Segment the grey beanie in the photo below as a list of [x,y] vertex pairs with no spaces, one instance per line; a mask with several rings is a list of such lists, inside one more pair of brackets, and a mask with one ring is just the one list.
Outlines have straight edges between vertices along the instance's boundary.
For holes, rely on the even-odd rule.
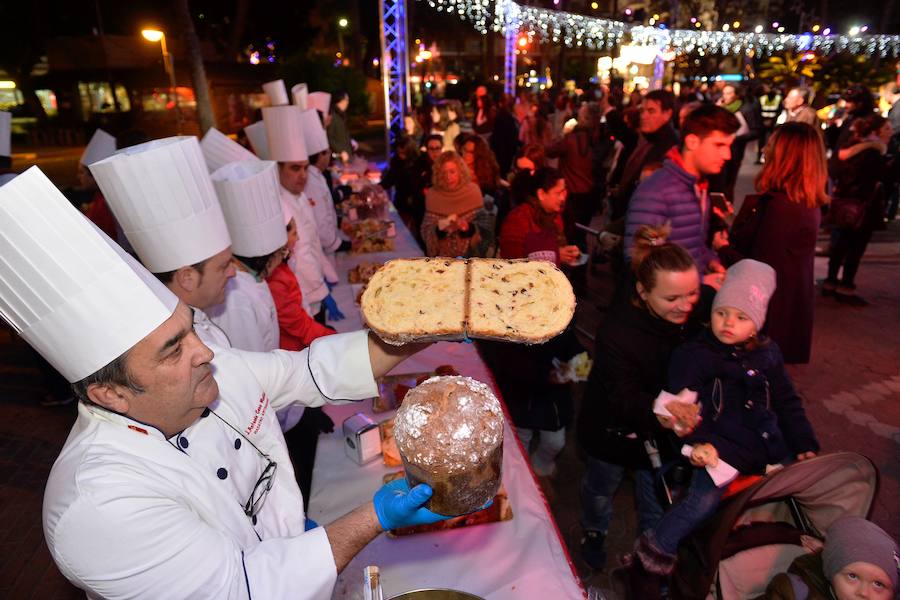
[[878,566],[886,573],[896,592],[898,585],[898,570],[900,570],[900,556],[896,542],[883,530],[875,524],[861,517],[852,516],[838,519],[827,530],[824,548],[822,552],[823,572],[829,581],[847,565],[856,562],[865,562]]
[[738,309],[748,315],[756,327],[757,331],[761,329],[765,321],[768,303],[776,287],[776,274],[772,267],[762,262],[750,259],[744,259],[733,265],[727,270],[725,279],[713,302],[713,311],[720,307],[729,307]]

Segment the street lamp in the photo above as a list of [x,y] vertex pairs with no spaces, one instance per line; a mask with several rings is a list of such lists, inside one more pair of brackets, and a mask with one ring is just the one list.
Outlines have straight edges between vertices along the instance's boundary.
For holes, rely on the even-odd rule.
[[174,105],[176,113],[177,127],[177,133],[181,135],[182,131],[183,120],[178,98],[172,54],[168,52],[166,42],[165,34],[161,30],[153,29],[144,29],[140,32],[146,40],[153,43],[159,42],[161,45],[161,50],[163,58],[164,68],[169,78],[171,93],[174,100]]

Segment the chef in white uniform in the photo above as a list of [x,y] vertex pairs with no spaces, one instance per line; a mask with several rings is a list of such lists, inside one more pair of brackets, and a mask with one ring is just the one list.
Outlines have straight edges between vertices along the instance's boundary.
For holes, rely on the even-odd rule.
[[236,274],[232,263],[231,240],[197,138],[188,135],[157,140],[127,148],[108,158],[90,165],[90,169],[109,206],[144,266],[153,273],[183,302],[193,308],[195,329],[202,340],[224,347],[231,346],[226,334],[208,318],[204,310],[224,302],[226,282]]
[[0,255],[0,315],[71,382],[80,400],[76,422],[50,474],[44,499],[43,522],[48,549],[61,572],[91,598],[329,599],[337,574],[359,550],[386,528],[434,521],[440,518],[422,507],[432,493],[426,485],[409,490],[396,481],[376,491],[371,501],[331,524],[307,530],[302,501],[274,412],[291,398],[301,397],[310,405],[375,395],[375,379],[412,353],[411,348],[388,348],[363,331],[322,338],[302,352],[257,353],[206,347],[194,333],[190,308],[135,261],[125,262],[124,252],[72,207],[36,166],[0,189],[0,240],[7,242]]
[[[335,206],[330,189],[323,173],[330,163],[331,155],[327,134],[315,109],[309,109],[302,112],[304,138],[309,157],[307,179],[304,192],[312,209],[323,250],[331,262],[335,264],[335,254],[341,247],[344,242],[340,234]],[[346,248],[350,244],[344,244]]]
[[233,348],[255,351],[270,351],[278,348],[280,332],[275,303],[265,279],[283,260],[283,249],[287,242],[287,235],[283,220],[276,162],[254,160],[230,163],[215,171],[211,176],[231,238],[236,276],[227,282],[224,302],[206,311],[211,320],[226,332]]
[[270,159],[278,162],[282,203],[294,214],[298,230],[298,241],[292,251],[289,265],[298,278],[307,312],[314,316],[326,309],[330,319],[337,320],[343,317],[330,293],[330,287],[337,284],[338,277],[334,266],[324,253],[312,209],[304,192],[306,184],[309,163],[303,130],[302,110],[295,105],[264,107],[263,114]]

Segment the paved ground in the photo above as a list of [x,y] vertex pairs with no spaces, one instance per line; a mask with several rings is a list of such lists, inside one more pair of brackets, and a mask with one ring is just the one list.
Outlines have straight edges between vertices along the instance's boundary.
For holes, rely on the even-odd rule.
[[[813,361],[810,365],[791,370],[799,389],[807,399],[807,409],[825,451],[856,450],[870,457],[881,471],[880,489],[871,518],[900,539],[900,512],[896,498],[900,496],[900,301],[900,222],[894,222],[886,232],[877,232],[858,275],[860,291],[873,305],[863,308],[850,308],[821,297],[817,299]],[[74,419],[74,406],[46,408],[38,404],[44,393],[30,354],[21,342],[0,326],[0,598],[84,598],[57,571],[46,550],[40,524],[41,499],[47,475]],[[584,466],[570,442],[560,460],[558,474],[544,484],[556,518],[586,584],[607,588],[609,579],[605,572],[593,572],[577,558],[580,535],[577,488]],[[610,532],[610,555],[614,557],[629,549],[635,530],[630,483],[625,483],[616,501],[616,516]],[[579,322],[587,332],[593,331],[604,316],[602,307],[611,289],[608,275],[601,267],[589,283],[589,297],[580,301]],[[72,172],[80,152],[72,148],[41,159],[40,163],[63,175]],[[748,191],[757,167],[747,164],[739,182],[739,198]],[[817,258],[817,273],[822,276],[826,260]]]

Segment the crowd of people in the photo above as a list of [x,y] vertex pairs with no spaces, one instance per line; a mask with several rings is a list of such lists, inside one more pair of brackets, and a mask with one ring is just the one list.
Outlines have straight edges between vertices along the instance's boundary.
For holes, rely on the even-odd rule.
[[[594,569],[607,565],[605,539],[612,516],[612,499],[627,470],[633,472],[640,536],[627,562],[634,598],[658,597],[674,567],[678,543],[714,511],[724,490],[702,468],[724,461],[742,475],[764,473],[768,465],[806,460],[819,453],[818,441],[783,365],[809,363],[813,345],[814,261],[820,229],[831,231],[827,278],[818,285],[821,293],[852,307],[868,304],[856,292],[855,273],[873,231],[895,216],[897,143],[890,117],[900,118],[898,89],[882,89],[891,108],[889,118],[875,111],[875,97],[864,86],[852,85],[835,104],[817,114],[808,88],[741,90],[737,85],[721,82],[708,88],[625,94],[602,85],[585,91],[503,96],[496,102],[482,86],[471,103],[471,128],[437,117],[448,103],[439,100],[410,120],[391,161],[386,184],[396,184],[397,206],[411,230],[420,233],[427,255],[493,256],[550,260],[565,270],[579,291],[585,254],[596,250],[590,236],[620,238],[621,258],[612,262],[617,282],[615,300],[599,331],[581,413],[575,414],[570,388],[556,383],[554,366],[569,360],[581,350],[570,331],[546,346],[509,350],[495,343],[480,343],[538,475],[552,475],[568,429],[574,425],[588,464],[581,486],[583,560]],[[688,460],[695,470],[681,499],[669,508],[659,501],[660,473],[678,462],[678,448],[686,442],[694,446]],[[662,417],[653,409],[660,396],[690,390],[702,408],[693,418]],[[735,186],[749,146],[761,166],[754,188],[734,214]]]
[[[806,89],[743,91],[730,83],[705,88],[625,94],[620,86],[495,98],[481,86],[467,109],[459,100],[433,101],[407,118],[381,182],[427,256],[527,258],[557,264],[583,295],[589,256],[603,247],[616,280],[615,298],[598,333],[580,413],[560,368],[584,353],[572,326],[557,338],[538,347],[479,341],[537,475],[550,477],[571,427],[588,463],[581,483],[582,559],[593,568],[604,568],[614,495],[627,472],[633,473],[640,532],[625,563],[633,597],[659,598],[675,566],[679,543],[715,510],[734,477],[763,474],[774,465],[812,459],[821,449],[784,365],[809,362],[812,350],[816,241],[823,222],[831,231],[827,275],[819,290],[847,305],[865,306],[854,280],[871,234],[897,211],[897,109],[882,117],[868,89],[852,85],[821,122]],[[97,231],[76,226],[62,249],[54,226],[43,228],[39,249],[23,242],[7,264],[23,291],[48,278],[69,292],[55,296],[3,290],[16,329],[35,347],[44,372],[73,384],[80,418],[50,478],[44,516],[49,548],[66,576],[80,586],[114,596],[138,585],[151,591],[180,574],[166,594],[189,597],[200,587],[228,592],[250,583],[266,597],[316,596],[284,576],[266,580],[272,561],[286,566],[293,550],[331,558],[338,572],[380,530],[443,519],[424,508],[431,490],[389,484],[370,503],[322,529],[288,506],[307,504],[317,434],[334,426],[318,407],[333,399],[375,396],[374,380],[420,347],[391,348],[364,332],[338,335],[329,324],[344,317],[331,291],[338,282],[334,254],[349,249],[335,209],[343,190],[332,179],[332,164],[352,164],[357,149],[347,121],[348,96],[293,90],[293,105],[282,83],[267,88],[271,105],[234,140],[212,128],[205,136],[152,140],[133,131],[117,138],[98,130],[79,162],[79,187],[62,204],[53,185],[33,169],[0,188],[11,199],[46,196],[45,206],[0,224],[11,237],[70,216],[72,203],[95,223]],[[897,550],[889,538],[869,552],[822,555],[822,585],[844,600],[855,585],[896,591],[897,573],[883,553]],[[112,545],[82,552],[86,530],[105,540],[124,524],[152,539],[135,554]],[[734,215],[736,178],[754,141],[761,167],[752,193]],[[208,475],[253,493],[245,503],[212,517],[224,491],[208,489]],[[687,466],[687,482],[674,502],[660,495],[665,473]],[[135,521],[134,514],[172,511],[182,503],[161,534]],[[306,574],[320,592],[333,585],[336,572],[312,563]],[[113,457],[132,434],[153,439],[123,463]],[[174,480],[201,490],[184,498],[160,491]],[[202,542],[165,549],[184,530],[196,531]],[[207,564],[208,578],[189,578],[185,569]],[[67,334],[65,348],[54,346],[54,323]],[[734,472],[724,482],[709,471],[723,464]],[[222,537],[255,547],[237,555]],[[94,263],[67,263],[72,247]],[[141,564],[138,579],[114,577]],[[126,313],[125,306],[146,307],[138,319]],[[291,462],[295,472],[274,469],[276,462]],[[126,250],[109,254],[110,237]],[[30,272],[32,264],[66,266]],[[882,92],[893,103],[900,90]]]

